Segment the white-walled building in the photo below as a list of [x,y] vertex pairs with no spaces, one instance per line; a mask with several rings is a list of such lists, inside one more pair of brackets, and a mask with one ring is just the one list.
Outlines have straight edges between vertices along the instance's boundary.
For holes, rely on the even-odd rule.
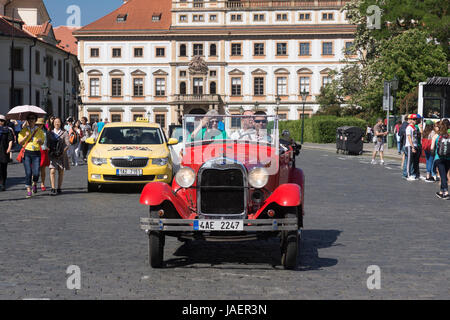
[[306,114],[313,114],[318,108],[315,99],[323,85],[331,80],[328,72],[341,68],[346,48],[351,45],[354,37],[355,27],[349,24],[340,9],[346,1],[296,0],[258,0],[226,1],[162,0],[156,1],[128,0],[119,9],[73,33],[79,42],[79,58],[84,71],[82,81],[84,85],[82,114],[92,119],[101,118],[111,121],[131,121],[141,116],[147,116],[166,127],[172,123],[177,123],[180,114],[205,112],[212,108],[233,114],[248,109],[265,110],[269,115],[277,112],[283,119],[300,119],[302,110],[301,90],[307,91]]
[[78,108],[79,81],[78,76],[82,71],[77,56],[65,50],[60,45],[54,34],[48,13],[42,0],[16,0],[10,1],[0,0],[0,12],[4,13],[0,18],[0,96],[5,97],[0,103],[0,113],[5,114],[14,106],[27,104],[40,106],[50,114],[65,118],[70,115],[76,115]]

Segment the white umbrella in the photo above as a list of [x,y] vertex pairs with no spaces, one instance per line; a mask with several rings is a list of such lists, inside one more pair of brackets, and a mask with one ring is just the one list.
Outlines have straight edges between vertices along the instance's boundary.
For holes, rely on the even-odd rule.
[[13,108],[7,113],[6,117],[7,119],[22,120],[26,120],[27,116],[32,113],[37,115],[37,117],[42,117],[46,115],[47,113],[42,109],[36,106],[26,105],[22,106],[17,106]]

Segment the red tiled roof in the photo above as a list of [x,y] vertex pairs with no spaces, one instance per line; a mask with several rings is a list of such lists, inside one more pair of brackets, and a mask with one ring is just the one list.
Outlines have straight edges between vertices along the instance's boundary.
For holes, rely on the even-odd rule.
[[[0,15],[0,35],[7,36],[12,36],[14,29],[14,36],[17,37],[32,38],[32,35],[24,31],[19,29],[16,26],[13,30],[13,26],[11,22],[13,20],[12,19],[8,17]],[[24,23],[20,20],[19,20],[15,19],[16,23]]]
[[[117,9],[109,14],[90,24],[78,30],[77,32],[104,31],[122,31],[143,30],[156,31],[169,30],[171,23],[171,12],[172,0],[130,0]],[[162,14],[159,21],[152,21],[152,17],[154,13]],[[126,20],[121,22],[116,21],[118,16],[126,16]]]
[[54,33],[57,40],[60,40],[59,47],[75,55],[77,55],[78,51],[78,46],[76,38],[73,36],[73,32],[79,29],[78,27],[59,26],[59,27],[54,28]]

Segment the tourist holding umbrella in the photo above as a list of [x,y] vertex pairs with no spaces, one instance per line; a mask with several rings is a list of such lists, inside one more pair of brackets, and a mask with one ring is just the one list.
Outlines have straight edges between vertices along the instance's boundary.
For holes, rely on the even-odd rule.
[[26,198],[31,198],[32,194],[37,192],[37,183],[39,179],[41,156],[41,147],[45,140],[44,132],[36,125],[37,115],[33,113],[27,113],[26,118],[27,122],[19,134],[18,139],[18,143],[25,149],[23,160],[26,178],[25,182],[27,190]]

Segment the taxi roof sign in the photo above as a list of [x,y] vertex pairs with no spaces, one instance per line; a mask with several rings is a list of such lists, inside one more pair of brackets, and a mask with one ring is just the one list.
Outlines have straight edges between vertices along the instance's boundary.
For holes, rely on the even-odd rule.
[[144,117],[138,117],[137,119],[136,117],[136,122],[149,122],[149,119]]

